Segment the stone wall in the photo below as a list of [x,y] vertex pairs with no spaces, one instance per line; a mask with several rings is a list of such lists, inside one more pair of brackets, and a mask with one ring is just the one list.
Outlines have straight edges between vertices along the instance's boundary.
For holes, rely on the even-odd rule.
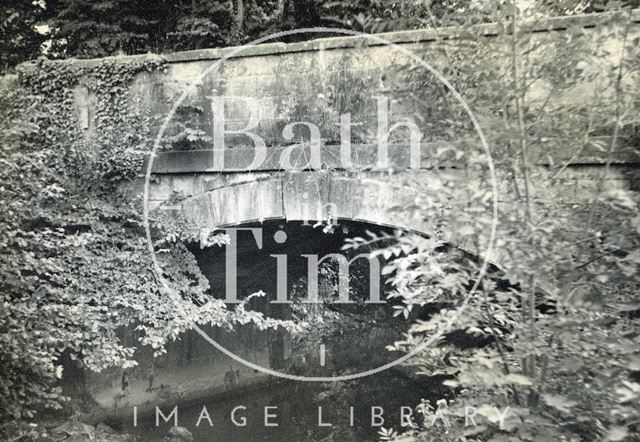
[[[337,124],[342,113],[349,112],[354,123],[352,138],[363,144],[373,141],[377,120],[375,96],[388,96],[392,121],[415,119],[415,104],[412,100],[418,88],[436,91],[443,86],[428,72],[415,73],[416,63],[405,51],[411,51],[439,71],[464,94],[464,85],[456,84],[456,72],[450,67],[459,65],[462,58],[472,68],[479,66],[479,58],[491,56],[509,68],[496,34],[505,32],[493,23],[474,27],[464,32],[454,28],[387,33],[375,36],[392,45],[362,37],[343,36],[317,39],[302,43],[266,43],[246,48],[207,49],[163,55],[167,63],[165,72],[142,73],[131,86],[131,96],[141,113],[147,113],[160,121],[167,116],[186,91],[185,99],[177,106],[165,133],[165,138],[177,135],[182,130],[177,123],[184,123],[194,132],[201,131],[201,140],[185,141],[179,150],[202,151],[179,155],[170,153],[162,154],[155,160],[154,171],[158,173],[183,173],[212,171],[211,137],[214,118],[211,101],[217,95],[253,97],[259,104],[261,115],[259,127],[252,131],[265,140],[268,147],[287,145],[281,134],[286,123],[294,121],[311,121],[319,127],[326,147],[339,143]],[[558,56],[576,40],[596,58],[593,65],[578,67],[596,73],[604,66],[616,64],[620,50],[622,29],[594,28],[595,24],[607,21],[607,14],[542,19],[527,26],[536,49],[528,55],[534,62],[543,63]],[[87,138],[97,137],[95,116],[92,112],[94,92],[79,85],[76,92],[77,123],[84,127]],[[226,109],[227,128],[242,128],[247,123],[248,111],[244,102],[231,102]],[[553,93],[549,104],[586,100],[586,88]],[[136,59],[161,57],[154,55],[66,61],[84,66],[107,62],[124,63]],[[242,169],[250,164],[251,152],[227,153],[229,163],[225,170]],[[560,151],[532,152],[538,163],[558,162],[569,159],[569,153]],[[588,146],[573,162],[598,164],[603,156],[594,146]],[[549,86],[542,78],[529,91],[527,99],[530,103],[545,99]],[[423,141],[423,159],[426,166],[435,143],[441,139],[439,133],[425,133]],[[226,146],[236,148],[249,147],[253,143],[244,135],[226,135]],[[640,33],[640,10],[635,10],[627,41],[633,41]],[[636,162],[638,153],[632,150],[621,150],[615,160],[623,163]],[[434,118],[442,111],[434,102],[433,109],[422,110]],[[294,139],[308,136],[308,131],[299,127],[294,130]],[[335,153],[328,152],[322,160],[330,165]],[[362,165],[372,164],[364,147]],[[260,170],[273,170],[274,162],[268,162]],[[555,38],[558,32],[572,36],[564,40]],[[176,147],[167,141],[163,149]],[[469,96],[470,107],[475,104]]]
[[[164,118],[186,87],[193,86],[169,124],[166,135],[179,132],[174,123],[193,110],[191,126],[206,138],[212,134],[213,119],[210,96],[240,95],[257,98],[262,110],[260,126],[253,131],[263,138],[270,150],[267,160],[258,167],[245,171],[255,153],[247,136],[227,136],[224,174],[214,167],[214,154],[210,138],[182,146],[182,150],[160,151],[154,161],[154,182],[150,189],[150,206],[158,207],[173,193],[181,193],[194,224],[225,225],[271,217],[297,219],[315,213],[319,203],[335,202],[339,209],[339,215],[390,224],[398,220],[380,218],[388,202],[406,199],[400,191],[368,192],[375,200],[367,204],[366,190],[353,188],[350,173],[338,170],[328,179],[322,172],[291,174],[284,178],[278,161],[283,143],[281,131],[286,123],[299,120],[311,121],[320,128],[323,140],[322,167],[328,169],[340,169],[336,123],[343,112],[350,112],[353,121],[360,124],[354,128],[354,164],[365,169],[375,166],[375,157],[376,95],[390,96],[392,122],[413,119],[411,93],[418,87],[436,87],[406,73],[410,59],[397,49],[359,37],[336,37],[291,44],[271,43],[251,47],[237,54],[234,48],[193,51],[167,55],[167,72],[140,75],[132,88],[133,94],[155,115]],[[446,71],[450,61],[467,57],[471,66],[482,56],[501,53],[495,35],[502,31],[495,25],[487,24],[473,28],[473,38],[453,28],[402,32],[379,35],[401,49],[407,49],[419,55],[455,82],[455,73]],[[532,39],[540,45],[530,57],[541,61],[558,56],[564,49],[554,34],[565,32],[598,55],[602,65],[584,66],[595,71],[607,64],[614,64],[620,49],[620,28],[610,35],[592,26],[606,19],[606,15],[595,15],[546,19],[531,25]],[[547,166],[571,159],[572,166],[552,183],[542,179],[538,198],[573,201],[582,197],[581,187],[592,187],[601,174],[604,155],[595,139],[576,155],[549,142],[547,149],[538,149],[531,154],[543,175]],[[639,161],[635,141],[623,139],[613,157],[616,173],[606,184],[617,188],[635,186],[635,164]],[[421,148],[421,172],[435,168],[461,166],[450,161],[443,165],[433,154],[441,146],[455,141],[430,132],[423,137]],[[304,193],[305,184],[323,181],[339,199],[312,192],[306,202],[292,201],[282,183],[294,181],[291,191]],[[401,133],[390,147],[391,166],[408,167],[407,144]],[[226,108],[227,123],[241,127],[247,123],[247,110],[241,102]],[[550,102],[574,102],[586,99],[585,90],[569,90],[551,96]],[[501,202],[511,201],[516,193],[514,184],[501,175],[498,189]],[[546,97],[547,85],[541,80],[526,97],[533,103]],[[199,78],[206,68],[232,54],[214,74]],[[639,15],[635,10],[629,40],[640,34]],[[402,226],[424,231],[422,227],[406,219]],[[295,140],[309,137],[303,129],[295,134]],[[500,175],[500,158],[494,158]],[[600,142],[608,143],[608,136],[601,136]],[[94,136],[90,126],[86,136]],[[90,64],[97,61],[77,62]]]
[[[415,230],[430,235],[434,230],[432,220],[405,208],[413,205],[414,193],[404,185],[408,177],[429,182],[436,173],[446,173],[463,180],[466,171],[452,159],[442,163],[433,153],[456,139],[437,133],[427,133],[421,144],[421,161],[419,170],[406,171],[409,161],[406,138],[401,131],[389,148],[391,166],[401,169],[402,173],[374,170],[376,150],[373,141],[377,119],[375,96],[389,96],[393,121],[415,119],[413,91],[421,87],[437,92],[438,84],[412,75],[406,67],[412,60],[400,50],[360,37],[335,37],[290,44],[270,43],[250,47],[237,54],[235,48],[199,50],[165,55],[166,71],[140,74],[130,88],[131,98],[141,113],[155,118],[157,128],[173,108],[175,112],[154,162],[149,204],[153,209],[172,203],[196,231],[272,218],[292,220],[317,219],[318,207],[335,204],[334,216]],[[567,216],[577,204],[589,204],[583,189],[592,188],[602,175],[603,155],[596,145],[588,145],[576,156],[550,143],[550,149],[533,152],[534,161],[543,176],[534,190],[538,203],[563,207]],[[456,29],[419,30],[378,35],[402,49],[413,51],[455,81],[455,73],[446,70],[453,58],[467,58],[472,65],[482,53],[501,54],[495,36],[504,31],[489,23],[473,29],[473,37]],[[214,119],[210,97],[223,95],[251,96],[258,101],[262,113],[259,127],[254,132],[263,138],[272,155],[258,167],[245,171],[255,153],[246,136],[228,136],[224,170],[215,167],[211,136]],[[540,45],[531,57],[541,59],[558,56],[557,39],[550,38],[557,32],[571,32],[595,53],[602,53],[601,63],[612,63],[620,49],[619,38],[604,35],[592,26],[606,17],[602,14],[578,17],[546,19],[531,25],[529,30]],[[276,160],[283,150],[282,130],[288,122],[311,121],[321,129],[324,156],[320,170],[283,171]],[[215,351],[204,343],[189,343],[193,334],[173,346],[164,362],[170,371],[187,366],[196,371],[204,360],[214,375],[199,371],[201,383],[181,385],[179,380],[173,383],[172,394],[199,391],[205,384],[214,389],[222,386],[221,378],[229,363],[224,357],[207,355]],[[618,189],[638,189],[638,150],[625,139],[621,150],[614,152],[614,174],[605,181],[605,186]],[[357,125],[353,133],[355,163],[361,170],[357,173],[343,169],[337,161],[339,140],[337,124],[340,115],[349,112]],[[88,139],[99,136],[94,112],[95,92],[79,84],[74,102],[78,123]],[[107,386],[94,381],[93,392],[100,405],[112,407],[120,391],[119,372],[106,377]],[[499,203],[505,208],[519,199],[518,184],[501,173],[498,182]],[[248,114],[246,108],[236,102],[225,109],[229,128],[245,126]],[[133,57],[63,61],[84,66],[106,62],[125,63],[134,59],[160,57],[153,54]],[[157,394],[146,394],[146,371],[135,380],[138,402],[157,400]],[[571,90],[552,96],[551,101],[566,102],[585,99],[587,90]],[[270,358],[262,343],[255,341],[244,348],[259,362]],[[548,164],[570,160],[572,164],[558,179],[552,180]],[[547,86],[543,81],[530,92],[528,99],[534,102],[546,96]],[[629,41],[640,36],[640,13],[635,10]],[[216,71],[200,79],[202,72],[229,55]],[[293,139],[308,138],[309,133],[297,127]],[[175,104],[183,92],[191,87],[180,107]],[[437,118],[439,110],[435,105],[429,112]],[[598,65],[583,67],[597,72]],[[162,384],[162,376],[157,375],[156,383]],[[142,190],[142,176],[136,184]],[[489,259],[498,259],[499,250]]]

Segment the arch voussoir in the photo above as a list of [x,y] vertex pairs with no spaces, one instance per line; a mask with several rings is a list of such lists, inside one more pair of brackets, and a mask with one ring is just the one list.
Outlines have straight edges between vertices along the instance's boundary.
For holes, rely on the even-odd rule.
[[[218,228],[271,219],[281,219],[291,221],[308,221],[346,219],[393,227],[431,236],[437,230],[438,216],[434,213],[428,213],[416,203],[418,198],[439,198],[438,191],[425,188],[418,190],[407,182],[406,176],[371,172],[365,177],[355,174],[323,171],[307,172],[298,171],[285,174],[277,174],[271,179],[257,179],[249,181],[240,181],[232,185],[215,187],[202,193],[185,199],[180,202],[181,215],[188,226],[196,232],[202,229],[214,230]],[[443,239],[449,242],[461,245],[465,243],[465,237],[459,233],[459,229],[469,218],[455,216],[448,220]],[[419,178],[425,181],[435,177],[432,172],[423,172]],[[459,210],[464,210],[464,200],[451,202]]]

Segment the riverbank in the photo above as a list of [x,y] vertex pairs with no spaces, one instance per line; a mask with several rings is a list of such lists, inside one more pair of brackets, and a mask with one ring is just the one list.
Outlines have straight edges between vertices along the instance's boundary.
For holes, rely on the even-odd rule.
[[[178,369],[174,367],[154,369],[154,384],[149,389],[149,379],[141,376],[129,378],[127,389],[123,390],[120,377],[111,376],[111,381],[107,384],[95,384],[90,390],[90,395],[95,402],[95,407],[82,414],[82,420],[95,425],[100,422],[112,422],[124,419],[132,419],[134,407],[139,415],[153,413],[156,406],[162,407],[178,403],[187,403],[204,398],[217,398],[221,399],[237,394],[280,383],[279,379],[243,366],[234,367],[226,363],[227,371],[223,371],[219,364],[213,365],[207,360],[193,362]],[[234,382],[230,385],[225,383],[225,374],[232,370],[235,374]]]

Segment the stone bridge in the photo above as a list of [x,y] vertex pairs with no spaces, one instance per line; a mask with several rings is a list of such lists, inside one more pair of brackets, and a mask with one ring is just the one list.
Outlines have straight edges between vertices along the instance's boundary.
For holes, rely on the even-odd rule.
[[[302,43],[267,43],[236,53],[234,48],[194,51],[167,55],[167,73],[140,75],[131,89],[158,115],[168,115],[174,103],[173,121],[182,121],[180,129],[167,129],[173,140],[183,138],[185,126],[195,141],[183,144],[182,150],[159,150],[153,159],[149,206],[179,211],[194,229],[208,229],[270,219],[307,221],[333,217],[402,228],[426,234],[433,234],[435,216],[418,212],[415,198],[438,198],[439,189],[415,185],[444,179],[462,187],[453,200],[454,209],[447,240],[460,244],[465,242],[454,233],[473,216],[491,216],[491,199],[482,207],[470,206],[464,183],[471,180],[465,162],[438,155],[450,147],[479,150],[478,138],[466,145],[450,138],[422,135],[416,156],[410,124],[415,121],[415,102],[410,101],[414,89],[422,87],[405,71],[408,57],[397,48],[411,50],[445,73],[448,59],[473,54],[473,45],[453,28],[381,34],[393,46],[359,37],[339,37],[318,39]],[[539,181],[538,202],[565,202],[568,209],[585,197],[580,188],[593,187],[595,178],[600,178],[605,156],[595,143],[586,146],[577,154],[560,150],[531,152],[540,174],[553,175],[548,165],[570,162],[560,178]],[[267,155],[259,164],[251,164],[256,156],[255,142],[245,134],[226,134],[226,150],[212,149],[212,136],[216,119],[209,99],[218,95],[253,97],[261,119],[251,131],[265,143]],[[605,48],[612,58],[620,48],[615,35],[603,36],[592,28],[604,15],[544,19],[529,30],[543,44],[552,33],[581,28],[584,45]],[[635,186],[638,152],[632,145],[613,154],[614,173],[605,185],[617,188]],[[510,181],[500,158],[495,158],[498,203],[504,206],[518,199],[517,182]],[[226,128],[241,129],[247,126],[251,110],[244,101],[227,103],[225,119]],[[400,125],[384,153],[389,161],[379,168],[380,151],[375,142],[376,127]],[[289,145],[281,140],[289,122],[312,121],[320,131],[319,156],[314,163],[310,128],[300,125],[290,129]],[[346,111],[353,121],[346,168],[339,122]],[[496,25],[479,26],[480,44],[495,50]],[[552,98],[552,102],[584,100],[584,91],[573,91]],[[387,96],[391,121],[381,122],[379,96]],[[555,57],[554,47],[537,50],[536,58]],[[631,34],[638,35],[640,15],[635,11]],[[529,93],[532,102],[544,95],[544,86]],[[177,107],[175,101],[186,87],[192,88]],[[210,75],[200,77],[213,63],[221,63]],[[434,116],[435,104],[424,112]],[[191,112],[191,123],[183,117]],[[292,142],[306,140],[292,148]],[[608,137],[600,137],[600,142],[608,142]],[[283,158],[290,164],[283,168]]]
[[[433,234],[435,216],[418,212],[415,198],[437,198],[440,191],[428,185],[444,178],[462,188],[455,199],[452,223],[465,224],[471,216],[491,216],[491,201],[482,207],[470,207],[464,183],[470,180],[466,161],[440,155],[452,146],[484,155],[476,132],[419,134],[418,138],[411,128],[439,116],[443,101],[421,99],[423,119],[417,118],[416,91],[426,91],[439,98],[443,83],[415,75],[409,50],[455,81],[456,72],[450,69],[453,60],[467,59],[473,65],[478,57],[501,52],[495,36],[501,32],[497,25],[488,24],[475,27],[472,35],[452,28],[386,33],[372,39],[360,36],[341,36],[296,43],[269,42],[244,48],[209,49],[167,54],[164,72],[140,73],[130,87],[131,98],[140,113],[167,123],[152,163],[148,199],[150,208],[162,208],[181,214],[195,231],[270,219],[311,220],[329,217],[363,221]],[[541,173],[551,177],[550,164],[570,163],[559,178],[539,181],[538,202],[566,202],[568,208],[582,199],[580,188],[592,186],[605,162],[601,147],[609,138],[596,136],[576,154],[562,149],[539,149],[529,154]],[[530,57],[541,62],[557,56],[562,49],[554,36],[568,30],[587,48],[592,48],[604,65],[614,65],[620,49],[620,30],[593,26],[607,20],[606,14],[541,19],[527,28],[534,42],[540,43]],[[619,189],[635,185],[638,150],[628,145],[613,153],[613,174],[606,184]],[[78,85],[75,102],[79,122],[87,138],[100,136],[95,117],[95,92]],[[507,206],[518,199],[518,182],[512,180],[499,157],[495,159],[498,205]],[[585,89],[552,95],[550,102],[578,102],[587,96]],[[380,168],[379,127],[389,129],[384,166]],[[544,79],[526,97],[532,103],[547,96]],[[629,41],[640,33],[638,9],[633,13]],[[222,105],[223,118],[216,114],[213,98],[237,96]],[[159,57],[152,55],[112,58],[114,63]],[[102,59],[65,61],[86,66],[106,62]],[[264,146],[264,158],[255,163],[257,139]],[[216,146],[216,127],[223,130],[223,147]],[[380,120],[380,109],[388,109],[388,120]],[[449,241],[461,243],[453,228]],[[345,132],[350,153],[343,155]],[[594,71],[602,66],[583,66]],[[493,191],[485,181],[485,191]]]
[[[130,86],[130,97],[140,114],[168,123],[150,163],[148,202],[150,209],[163,209],[182,218],[196,232],[266,220],[311,221],[330,218],[352,220],[412,230],[428,235],[435,233],[437,214],[421,212],[418,199],[437,201],[441,191],[436,182],[458,183],[447,240],[465,247],[465,240],[455,233],[474,216],[492,216],[492,204],[470,205],[466,184],[475,178],[464,159],[445,155],[452,148],[480,151],[477,137],[471,142],[467,131],[462,137],[429,134],[413,141],[410,123],[416,123],[414,92],[423,87],[437,95],[439,85],[418,82],[406,68],[408,58],[398,47],[413,51],[443,73],[453,59],[468,58],[471,63],[479,47],[497,54],[495,39],[500,27],[489,24],[476,27],[478,39],[470,38],[455,29],[419,30],[379,35],[395,47],[360,37],[332,37],[300,43],[265,43],[236,53],[234,48],[191,51],[165,55],[166,71],[140,73]],[[602,175],[604,157],[597,143],[590,143],[577,154],[561,149],[530,152],[538,173],[550,179],[537,180],[536,202],[564,206],[568,215],[577,204],[589,203],[581,189],[592,186]],[[252,97],[258,105],[260,119],[250,132],[264,141],[265,157],[256,163],[255,139],[241,133],[225,135],[226,149],[214,148],[216,119],[210,98],[218,96]],[[528,30],[542,44],[555,33],[578,29],[585,46],[607,50],[614,58],[620,48],[614,35],[603,36],[592,26],[605,18],[602,14],[540,20]],[[170,346],[168,368],[201,358],[214,358],[218,375],[229,369],[229,361],[211,353],[211,347],[192,333]],[[637,188],[638,151],[633,145],[626,145],[612,156],[613,172],[604,185],[618,189]],[[253,361],[273,366],[266,342],[251,334],[241,338],[223,336],[219,330],[210,330],[215,339]],[[100,137],[96,113],[96,93],[79,84],[74,103],[78,122],[87,138]],[[497,204],[506,210],[519,199],[518,182],[510,178],[499,157],[494,158],[497,182]],[[401,122],[385,151],[387,161],[381,162],[380,146],[373,141],[381,124],[377,97],[389,97],[389,129]],[[224,107],[226,131],[243,129],[251,118],[251,109],[240,100]],[[61,62],[89,66],[110,61],[117,63],[159,57],[145,55],[101,60],[74,60]],[[341,116],[350,113],[349,155],[345,158]],[[553,97],[553,101],[585,100],[585,91],[574,91]],[[311,121],[320,132],[319,145],[313,145],[313,127],[298,125],[287,130],[288,124],[301,121]],[[570,162],[560,177],[550,178],[555,173],[549,165]],[[113,388],[106,388],[97,400],[109,407]],[[426,116],[433,118],[439,111],[437,102],[423,107]],[[533,57],[555,57],[553,49],[542,46]],[[638,36],[640,16],[635,10],[631,36]],[[201,386],[184,383],[175,390],[196,392]],[[527,98],[534,101],[544,94],[543,84]],[[212,64],[224,61],[206,77],[201,76]],[[140,176],[135,190],[142,192],[144,177]],[[242,378],[249,380],[253,374],[247,369]],[[145,379],[133,386],[144,390]],[[498,249],[487,259],[498,260]],[[201,364],[210,368],[211,359]]]

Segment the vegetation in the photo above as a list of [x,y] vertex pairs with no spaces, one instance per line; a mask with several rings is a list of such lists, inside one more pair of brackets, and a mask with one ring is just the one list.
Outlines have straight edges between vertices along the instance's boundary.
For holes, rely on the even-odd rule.
[[[150,0],[138,1],[112,0],[88,3],[80,0],[46,0],[38,1],[20,0],[2,6],[0,21],[3,36],[0,42],[1,69],[6,70],[25,60],[36,58],[40,54],[55,58],[91,58],[122,54],[157,53],[241,44],[275,32],[305,27],[323,26],[343,28],[366,32],[380,32],[476,22],[491,21],[490,9],[470,0],[440,0],[436,1],[402,0],[391,2],[383,0],[336,1],[330,0]],[[558,15],[602,11],[609,2],[576,1],[542,2],[547,14]],[[622,2],[625,7],[638,7],[638,0]],[[37,25],[45,26],[37,31]]]
[[[50,39],[50,57],[95,57],[120,53],[156,52],[238,44],[280,29],[325,25],[369,31],[452,25],[469,32],[468,44],[479,56],[461,59],[444,43],[436,51],[452,64],[444,68],[476,113],[500,164],[501,177],[516,197],[499,216],[499,275],[511,283],[501,287],[487,277],[470,297],[468,282],[477,279],[480,263],[469,259],[461,266],[459,253],[442,253],[447,228],[471,239],[465,247],[480,255],[490,230],[491,216],[470,216],[450,225],[452,195],[443,190],[438,201],[441,216],[430,239],[403,234],[392,241],[374,236],[348,244],[352,250],[383,239],[385,258],[395,258],[386,269],[399,315],[412,321],[405,338],[388,349],[399,354],[415,349],[447,322],[468,296],[468,303],[451,330],[483,338],[484,345],[464,349],[443,338],[410,361],[425,375],[445,374],[450,392],[438,402],[420,405],[421,417],[406,436],[419,440],[633,440],[640,431],[640,335],[637,324],[640,221],[637,192],[613,186],[616,167],[637,145],[638,86],[638,40],[630,37],[631,14],[627,4],[605,4],[611,12],[590,35],[598,35],[586,51],[582,27],[548,35],[542,44],[528,32],[539,16],[499,1],[472,6],[464,2],[387,2],[371,0],[352,2],[261,0],[226,2],[149,2],[57,0],[41,3],[15,2],[2,8],[2,69],[38,56],[43,39]],[[165,343],[190,327],[191,321],[227,327],[251,321],[261,328],[293,325],[244,310],[242,305],[233,310],[207,294],[208,285],[182,241],[190,240],[171,219],[157,218],[152,225],[159,249],[168,288],[159,283],[148,260],[139,202],[126,186],[138,174],[151,141],[152,115],[133,106],[125,86],[141,71],[163,70],[162,62],[115,64],[106,61],[90,69],[38,60],[38,69],[20,69],[20,87],[0,90],[0,130],[2,205],[0,216],[0,366],[0,438],[28,433],[22,422],[44,408],[61,408],[66,400],[57,385],[65,358],[91,369],[133,365],[134,348],[146,344],[161,352]],[[564,201],[542,194],[549,182],[560,182],[570,171],[568,165],[587,152],[603,160],[597,182],[578,181],[583,202],[573,202],[570,218]],[[86,137],[76,126],[72,91],[82,85],[98,92],[96,112],[101,137]],[[471,204],[484,205],[492,198],[486,161],[479,155],[459,152],[470,164]],[[462,110],[442,96],[440,121],[469,121]],[[485,43],[472,24],[498,22],[499,35],[491,46]],[[554,13],[600,10],[594,3],[556,3]],[[427,428],[440,408],[450,420],[434,420],[447,428],[436,436]],[[466,404],[477,408],[477,427],[462,426]],[[472,126],[462,122],[455,130],[458,138],[477,141]],[[136,326],[137,342],[123,343],[119,330]],[[615,55],[597,43],[609,36],[620,42]],[[503,426],[492,412],[492,406],[511,407]],[[437,305],[437,313],[417,319],[415,309]],[[51,33],[44,38],[34,27],[46,19]],[[423,74],[409,67],[406,73],[416,82],[424,81]],[[588,90],[588,99],[567,100],[572,93]],[[434,205],[419,201],[421,211],[433,213]],[[534,65],[528,56],[532,51],[544,52]],[[382,439],[395,439],[394,430],[383,430]],[[424,82],[424,94],[435,93],[432,86]],[[213,236],[204,242],[223,243],[224,239]],[[434,103],[422,96],[417,103]]]
[[[162,62],[123,64],[104,63],[94,68],[75,68],[68,65],[41,61],[37,69],[27,69],[22,72],[22,87],[2,89],[0,98],[3,111],[0,134],[3,167],[0,176],[3,210],[0,216],[0,296],[3,307],[0,312],[0,363],[3,368],[0,378],[0,438],[20,434],[21,419],[29,419],[39,410],[62,407],[67,398],[62,395],[57,380],[63,376],[63,365],[71,359],[81,367],[98,371],[111,366],[130,367],[136,365],[133,355],[136,347],[146,344],[161,354],[165,343],[199,322],[227,328],[238,322],[253,322],[262,328],[289,324],[265,318],[261,314],[245,312],[242,304],[232,310],[206,293],[209,285],[182,241],[193,239],[177,235],[181,228],[164,219],[153,219],[152,224],[158,247],[168,253],[157,253],[165,272],[165,286],[159,282],[149,259],[142,219],[141,197],[127,191],[127,182],[140,173],[143,157],[150,142],[148,114],[134,107],[125,86],[138,72],[162,69]],[[79,83],[98,92],[96,118],[101,137],[87,138],[79,128],[73,108],[73,90]],[[136,342],[122,342],[122,327],[136,328]],[[203,238],[210,243],[224,242],[224,237]]]
[[[452,391],[439,402],[423,403],[410,440],[609,440],[635,440],[640,432],[639,384],[640,336],[638,329],[638,248],[640,241],[637,192],[616,186],[614,163],[627,161],[637,148],[638,72],[637,37],[630,38],[631,11],[617,9],[590,38],[580,28],[547,36],[542,43],[527,32],[537,19],[535,12],[499,5],[488,11],[502,31],[493,47],[482,42],[474,46],[479,56],[459,63],[448,53],[459,84],[487,134],[501,182],[507,182],[515,197],[499,211],[498,241],[500,273],[511,282],[507,287],[498,287],[493,279],[485,277],[473,295],[467,282],[478,277],[479,265],[460,267],[455,254],[436,253],[443,243],[437,236],[431,242],[406,235],[387,250],[399,258],[386,269],[403,303],[407,318],[413,309],[427,305],[444,305],[437,314],[413,323],[406,338],[389,348],[404,353],[417,348],[448,322],[466,298],[468,303],[449,332],[465,331],[468,335],[485,339],[486,346],[461,348],[442,338],[410,361],[425,375],[444,374],[452,377],[445,383]],[[579,158],[596,158],[604,165],[597,170],[598,179],[577,181],[580,200],[549,192],[572,172],[568,166]],[[471,238],[466,247],[481,254],[486,245],[492,217],[479,215],[448,227]],[[470,156],[471,207],[487,205],[492,195],[485,161]],[[601,43],[606,36],[619,42],[614,51],[582,44],[587,37]],[[477,426],[465,426],[465,409],[468,405],[478,409]],[[493,407],[510,407],[508,418],[501,423]],[[589,90],[587,99],[571,100],[577,90]],[[393,430],[382,430],[383,440],[394,439]],[[534,64],[529,56],[534,51],[540,51]],[[452,190],[442,200],[455,201]],[[460,111],[455,121],[464,121],[464,114]],[[441,428],[436,437],[431,425]],[[446,422],[436,416],[441,413],[448,417]],[[434,206],[423,205],[425,214]],[[572,204],[569,216],[565,204]]]
[[22,62],[37,57],[41,51],[40,47],[45,37],[37,31],[36,26],[43,18],[44,9],[30,0],[18,0],[11,2],[3,2],[0,12],[0,72],[4,72]]

